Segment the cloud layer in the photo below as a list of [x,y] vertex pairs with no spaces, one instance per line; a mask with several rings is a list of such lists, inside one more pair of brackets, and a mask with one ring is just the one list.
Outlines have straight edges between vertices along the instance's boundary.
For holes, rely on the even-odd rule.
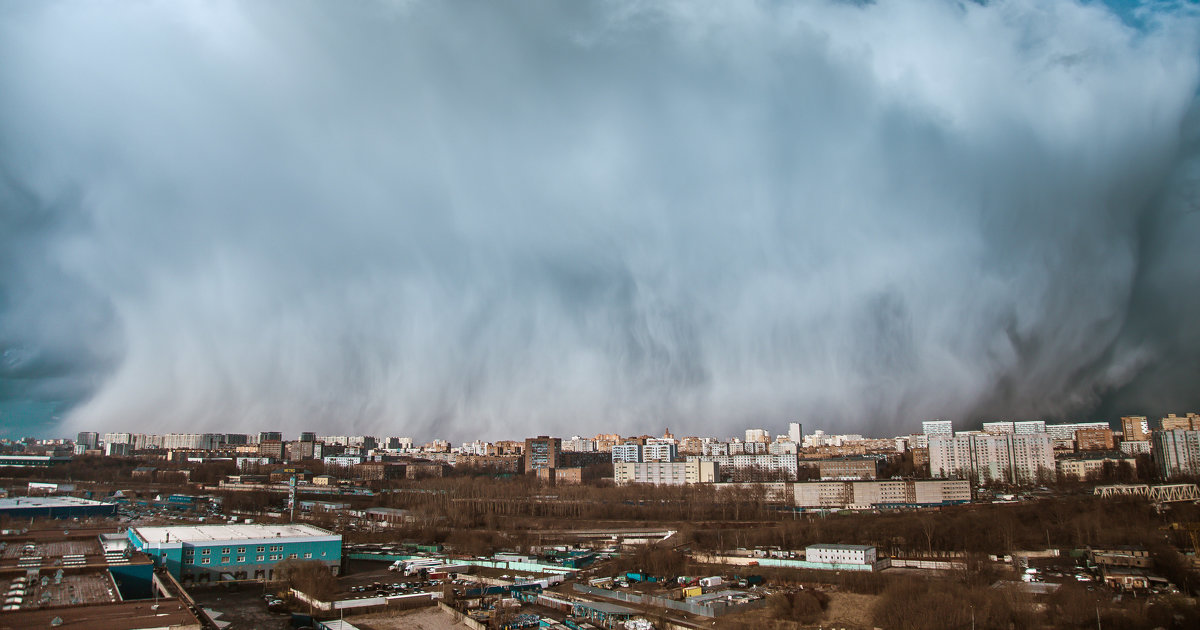
[[453,438],[672,430],[716,435],[799,420],[808,428],[888,434],[914,430],[923,418],[1084,418],[1193,409],[1200,403],[1200,285],[1196,99],[1200,45],[1196,18],[1183,10],[1138,11],[1124,21],[1102,6],[1022,1],[988,3],[632,3],[575,3],[8,3],[0,14],[0,398],[63,399],[74,405],[60,431],[88,429],[328,432]]

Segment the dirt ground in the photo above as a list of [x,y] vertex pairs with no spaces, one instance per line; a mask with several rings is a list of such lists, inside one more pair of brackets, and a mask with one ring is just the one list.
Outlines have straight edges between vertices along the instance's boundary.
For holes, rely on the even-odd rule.
[[363,630],[462,630],[470,627],[465,624],[456,623],[450,615],[435,607],[428,607],[406,611],[382,613],[349,617],[345,620]]
[[824,619],[826,624],[844,624],[851,627],[872,627],[871,620],[871,610],[879,596],[838,592],[830,593],[830,601]]

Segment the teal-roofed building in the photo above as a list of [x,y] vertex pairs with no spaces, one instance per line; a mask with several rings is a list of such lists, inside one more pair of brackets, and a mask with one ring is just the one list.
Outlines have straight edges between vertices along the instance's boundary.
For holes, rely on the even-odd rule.
[[209,582],[239,580],[261,581],[273,579],[275,565],[287,559],[314,560],[327,564],[336,575],[340,568],[342,543],[341,536],[307,524],[212,525],[130,528],[127,535],[134,547],[153,558],[157,566],[164,567],[182,582]]

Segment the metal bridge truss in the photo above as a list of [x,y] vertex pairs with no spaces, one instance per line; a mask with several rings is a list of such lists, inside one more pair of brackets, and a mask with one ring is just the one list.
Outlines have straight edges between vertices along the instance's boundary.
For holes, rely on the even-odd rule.
[[1178,484],[1150,486],[1143,484],[1119,485],[1097,486],[1094,490],[1094,495],[1106,498],[1121,496],[1138,496],[1145,497],[1156,503],[1167,503],[1200,500],[1200,488],[1195,484]]

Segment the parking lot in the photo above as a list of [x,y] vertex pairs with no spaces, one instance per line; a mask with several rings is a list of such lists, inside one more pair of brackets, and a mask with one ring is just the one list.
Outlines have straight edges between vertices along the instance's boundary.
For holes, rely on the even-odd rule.
[[438,592],[446,586],[447,581],[452,587],[465,588],[470,584],[463,580],[427,580],[415,575],[406,576],[402,573],[387,570],[388,563],[361,560],[348,562],[347,571],[338,582],[341,589],[336,597],[345,599],[419,593]]

